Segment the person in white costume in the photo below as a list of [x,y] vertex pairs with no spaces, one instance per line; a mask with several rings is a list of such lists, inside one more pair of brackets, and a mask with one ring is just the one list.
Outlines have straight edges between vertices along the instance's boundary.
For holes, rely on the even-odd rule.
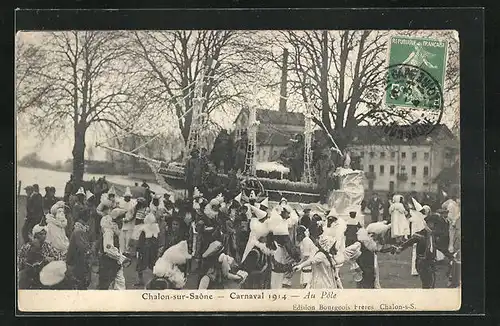
[[[304,225],[299,225],[297,231],[297,239],[299,242],[299,246],[301,257],[300,264],[308,259],[318,251],[318,249],[314,243],[310,238],[308,229]],[[304,267],[301,271],[300,279],[300,283],[303,288],[309,288],[310,283],[312,278],[312,268],[308,267]]]
[[104,210],[105,213],[109,212],[109,213],[102,218],[100,223],[102,234],[102,240],[99,261],[99,282],[98,289],[107,290],[112,285],[115,290],[126,290],[125,278],[123,272],[123,267],[130,262],[130,259],[122,254],[119,249],[119,239],[120,231],[117,223],[116,222],[125,215],[126,210],[118,208],[114,208],[111,212],[107,209]]
[[402,240],[410,235],[410,231],[409,222],[406,216],[406,211],[402,202],[404,198],[400,195],[393,195],[393,202],[389,208],[389,212],[391,216],[391,236],[397,240],[395,241],[401,242]]
[[[415,210],[411,210],[410,213],[411,216],[409,220],[411,224],[411,233],[412,237],[415,233],[419,232],[425,228],[425,217],[429,215],[431,211],[430,207],[427,205],[421,206],[413,197],[412,200],[415,207]],[[416,268],[416,248],[417,244],[413,244],[412,255],[411,276],[419,276]]]
[[344,263],[345,259],[344,255],[336,253],[335,246],[335,239],[327,235],[324,234],[319,237],[319,247],[316,252],[305,261],[292,267],[296,271],[302,270],[310,266],[312,271],[311,279],[309,284],[309,288],[314,289],[339,289],[343,288],[341,281],[336,271],[340,265]]
[[66,254],[69,244],[68,236],[67,238],[65,229],[67,225],[67,220],[65,214],[65,204],[62,200],[51,206],[50,213],[46,215],[47,230],[46,241],[63,254]]
[[135,208],[137,201],[132,199],[131,189],[127,187],[123,197],[118,200],[118,207],[126,210],[125,216],[123,222],[120,232],[120,251],[126,255],[129,255],[130,251],[130,242],[134,228],[135,224]]
[[99,216],[104,217],[106,214],[105,209],[106,211],[106,208],[110,211],[115,208],[119,206],[116,200],[116,192],[114,186],[112,186],[108,191],[107,193],[103,193],[101,196],[101,200],[99,204],[96,209],[96,213],[97,212]]

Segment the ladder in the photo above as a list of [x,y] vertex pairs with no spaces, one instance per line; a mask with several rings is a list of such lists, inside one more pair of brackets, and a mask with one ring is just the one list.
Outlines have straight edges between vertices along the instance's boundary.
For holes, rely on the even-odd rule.
[[304,136],[304,172],[302,176],[302,182],[307,183],[314,183],[314,178],[313,171],[311,166],[312,162],[312,153],[311,146],[313,129],[312,114],[312,104],[308,101],[306,104],[305,125]]
[[200,80],[196,83],[195,88],[195,95],[193,99],[193,108],[191,125],[186,148],[184,154],[184,161],[187,161],[189,159],[191,151],[196,148],[197,148],[200,141],[200,136],[201,130],[203,126],[202,115],[202,106],[205,99],[203,96],[204,75],[203,71],[200,76]]
[[248,141],[246,153],[245,162],[244,174],[251,176],[256,176],[256,159],[255,154],[256,138],[258,122],[256,119],[256,110],[255,106],[252,106],[249,111],[249,124],[247,128],[248,132],[247,131],[248,137]]

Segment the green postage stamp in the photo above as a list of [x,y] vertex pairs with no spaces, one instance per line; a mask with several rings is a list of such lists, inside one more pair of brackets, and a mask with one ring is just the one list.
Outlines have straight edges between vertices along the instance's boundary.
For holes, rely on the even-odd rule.
[[[410,107],[418,109],[428,109],[434,106],[428,100],[432,98],[427,92],[438,91],[432,87],[426,87],[426,85],[431,84],[435,85],[441,93],[443,88],[445,76],[448,43],[445,41],[426,38],[422,38],[402,36],[393,36],[390,41],[389,56],[389,79],[393,81],[388,83],[386,93],[386,104],[391,106]],[[394,82],[396,79],[403,82]]]

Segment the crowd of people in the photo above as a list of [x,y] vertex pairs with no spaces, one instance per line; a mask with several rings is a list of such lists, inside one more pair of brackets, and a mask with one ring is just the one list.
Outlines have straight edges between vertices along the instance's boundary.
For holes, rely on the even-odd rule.
[[[420,276],[423,288],[435,288],[436,261],[442,258],[449,262],[449,286],[459,286],[460,240],[460,213],[458,196],[447,198],[437,210],[421,204],[413,197],[409,200],[395,194],[387,207],[391,220],[374,220],[366,226],[359,222],[355,212],[351,212],[346,220],[339,216],[334,207],[324,213],[307,204],[293,209],[285,197],[272,208],[267,197],[259,197],[254,190],[242,191],[231,197],[232,192],[218,193],[208,187],[210,196],[194,186],[187,199],[179,199],[168,193],[161,195],[148,192],[149,196],[133,196],[129,187],[122,196],[118,196],[114,187],[100,186],[99,196],[82,186],[65,200],[58,200],[50,186],[46,196],[41,198],[38,185],[26,187],[28,199],[27,218],[22,230],[25,241],[18,254],[19,284],[20,289],[89,289],[93,267],[98,271],[98,289],[112,289],[121,290],[127,288],[123,270],[135,260],[136,272],[135,287],[151,289],[184,289],[187,276],[192,273],[196,274],[198,289],[220,289],[225,287],[228,281],[237,282],[242,289],[272,289],[292,287],[292,276],[299,272],[301,287],[314,289],[343,288],[340,267],[348,263],[359,288],[380,288],[380,271],[376,253],[385,252],[397,254],[408,248],[413,250],[413,273]],[[150,269],[154,278],[145,285],[144,272]],[[384,207],[371,203],[373,210]]]

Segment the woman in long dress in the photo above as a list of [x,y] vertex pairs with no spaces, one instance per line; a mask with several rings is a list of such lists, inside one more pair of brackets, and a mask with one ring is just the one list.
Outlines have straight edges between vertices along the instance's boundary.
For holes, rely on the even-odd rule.
[[60,201],[53,205],[51,209],[51,213],[46,215],[47,229],[46,242],[50,243],[53,247],[59,251],[64,254],[66,253],[69,245],[69,240],[66,234],[65,229],[68,223],[65,214],[64,202]]
[[332,237],[326,236],[321,236],[319,242],[320,247],[316,253],[300,264],[294,266],[294,270],[298,271],[311,265],[312,273],[309,288],[314,289],[325,289],[342,288],[342,285],[336,271],[337,266],[343,263],[345,259],[343,254],[337,254],[335,251],[335,241]]
[[410,228],[408,219],[406,217],[406,211],[404,207],[402,202],[403,198],[401,195],[394,195],[392,204],[389,209],[389,212],[391,216],[391,236],[396,239],[396,242],[400,242],[406,237],[410,236]]

